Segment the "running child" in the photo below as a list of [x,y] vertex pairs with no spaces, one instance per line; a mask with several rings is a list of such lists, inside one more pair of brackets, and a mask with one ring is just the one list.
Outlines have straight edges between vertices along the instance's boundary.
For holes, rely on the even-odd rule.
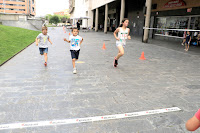
[[[124,54],[124,48],[126,44],[126,40],[129,39],[130,41],[131,37],[130,35],[129,37],[130,31],[130,30],[131,29],[127,28],[129,23],[129,20],[126,18],[122,20],[122,24],[114,31],[114,36],[116,40],[116,45],[119,51],[117,56],[115,57],[114,62],[114,67],[117,67],[119,58],[123,56]],[[118,32],[118,36],[116,35]]]
[[39,34],[36,38],[36,45],[39,46],[39,50],[41,55],[44,55],[45,62],[44,65],[47,66],[47,62],[48,56],[47,58],[48,50],[48,41],[52,44],[53,44],[50,39],[49,35],[47,34],[47,30],[48,30],[46,26],[43,26],[42,29],[42,33]]
[[69,43],[71,43],[70,49],[72,60],[73,70],[73,74],[76,74],[77,72],[77,70],[75,66],[75,61],[77,61],[79,57],[80,47],[81,43],[82,45],[83,39],[83,38],[78,35],[79,31],[78,28],[73,28],[72,31],[72,35],[69,36],[69,40],[68,41],[65,37],[64,40],[65,41]]

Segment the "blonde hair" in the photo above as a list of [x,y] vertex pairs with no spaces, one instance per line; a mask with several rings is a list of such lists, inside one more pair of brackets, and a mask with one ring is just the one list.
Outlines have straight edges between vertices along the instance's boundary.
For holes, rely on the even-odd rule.
[[45,26],[43,26],[42,29],[42,31],[45,30],[49,29]]

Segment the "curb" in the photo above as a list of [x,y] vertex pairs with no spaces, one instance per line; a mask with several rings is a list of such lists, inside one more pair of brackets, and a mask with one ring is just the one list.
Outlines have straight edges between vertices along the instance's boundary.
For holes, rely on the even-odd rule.
[[33,42],[18,52],[7,60],[1,64],[0,63],[0,68],[2,66],[14,57],[20,53],[24,50],[35,42],[36,41]]

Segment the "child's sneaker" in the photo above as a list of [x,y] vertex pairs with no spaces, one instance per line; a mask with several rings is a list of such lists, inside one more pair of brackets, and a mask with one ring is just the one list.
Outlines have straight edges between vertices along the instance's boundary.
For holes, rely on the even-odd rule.
[[117,61],[115,56],[114,63],[114,67],[117,67],[118,63],[118,59]]
[[76,74],[77,72],[76,68],[73,68],[73,74]]
[[44,64],[46,68],[47,64],[47,63],[45,62]]

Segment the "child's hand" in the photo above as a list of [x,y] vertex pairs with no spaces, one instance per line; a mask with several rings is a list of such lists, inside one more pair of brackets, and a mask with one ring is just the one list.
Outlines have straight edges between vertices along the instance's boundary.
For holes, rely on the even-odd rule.
[[131,40],[131,36],[128,36],[128,40]]
[[36,46],[38,46],[38,43],[36,43]]
[[120,41],[119,37],[118,39],[117,37],[116,40]]
[[64,37],[64,41],[67,41],[66,37],[65,39]]

